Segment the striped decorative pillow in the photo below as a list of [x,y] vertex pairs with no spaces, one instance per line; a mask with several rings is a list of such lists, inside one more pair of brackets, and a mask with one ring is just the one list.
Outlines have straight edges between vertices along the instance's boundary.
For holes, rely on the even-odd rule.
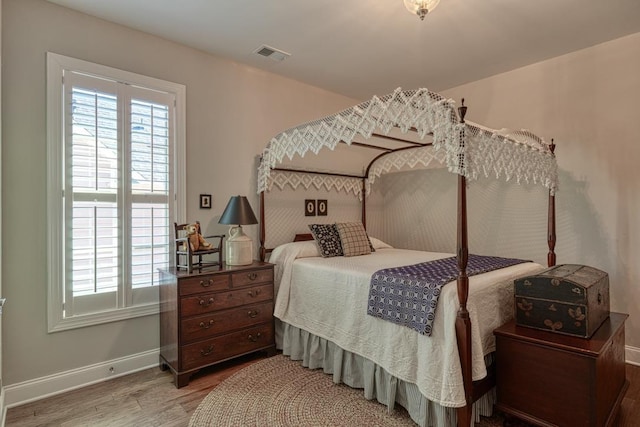
[[358,222],[351,222],[347,223],[335,223],[339,234],[344,256],[355,256],[372,254],[371,245],[369,239],[362,223]]

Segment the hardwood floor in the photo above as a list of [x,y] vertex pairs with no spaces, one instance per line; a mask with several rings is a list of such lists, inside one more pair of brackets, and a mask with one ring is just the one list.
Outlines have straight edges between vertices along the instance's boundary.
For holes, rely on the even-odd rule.
[[640,366],[636,366],[627,364],[626,374],[627,372],[627,378],[631,383],[623,401],[618,418],[617,417],[618,426],[627,427],[636,427],[640,426]]
[[10,427],[61,426],[109,426],[118,427],[127,426],[170,427],[187,426],[190,417],[204,397],[215,387],[237,371],[265,357],[263,353],[257,353],[204,369],[193,376],[188,386],[176,390],[170,371],[162,371],[158,368],[153,368],[13,408],[8,409],[5,426]]
[[[178,389],[174,388],[172,375],[157,368],[150,369],[10,409],[7,413],[6,426],[10,427],[27,426],[140,426],[167,427],[187,426],[191,415],[202,400],[214,387],[239,370],[263,358],[262,354],[247,356],[206,369],[195,375],[188,386]],[[623,402],[616,424],[621,427],[640,427],[640,366],[627,365],[627,376],[631,384]]]

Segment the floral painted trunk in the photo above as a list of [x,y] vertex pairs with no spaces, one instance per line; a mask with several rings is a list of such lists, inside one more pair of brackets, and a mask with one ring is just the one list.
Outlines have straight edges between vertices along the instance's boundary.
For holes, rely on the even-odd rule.
[[539,329],[586,338],[590,338],[608,317],[610,309],[609,296],[609,278],[606,272],[587,266],[571,264],[564,264],[547,269],[538,274],[514,280],[515,290],[515,316],[517,325]]

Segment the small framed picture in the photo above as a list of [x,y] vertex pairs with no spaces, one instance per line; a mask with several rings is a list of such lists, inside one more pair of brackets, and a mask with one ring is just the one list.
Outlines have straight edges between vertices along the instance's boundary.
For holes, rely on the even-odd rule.
[[317,210],[317,215],[320,216],[327,216],[328,214],[328,202],[325,198],[324,200],[318,199],[316,208]]
[[200,194],[200,209],[211,209],[211,195],[209,194]]
[[316,201],[312,199],[305,199],[305,216],[316,216]]

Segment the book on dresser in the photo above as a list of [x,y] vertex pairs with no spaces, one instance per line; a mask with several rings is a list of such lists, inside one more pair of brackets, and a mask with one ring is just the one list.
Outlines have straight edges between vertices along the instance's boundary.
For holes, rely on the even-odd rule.
[[273,264],[256,261],[246,266],[223,266],[218,269],[204,270],[191,273],[173,270],[160,270],[160,368],[172,370],[176,387],[180,388],[188,384],[191,376],[202,368],[256,351],[265,351],[270,355],[275,354],[273,310]]

